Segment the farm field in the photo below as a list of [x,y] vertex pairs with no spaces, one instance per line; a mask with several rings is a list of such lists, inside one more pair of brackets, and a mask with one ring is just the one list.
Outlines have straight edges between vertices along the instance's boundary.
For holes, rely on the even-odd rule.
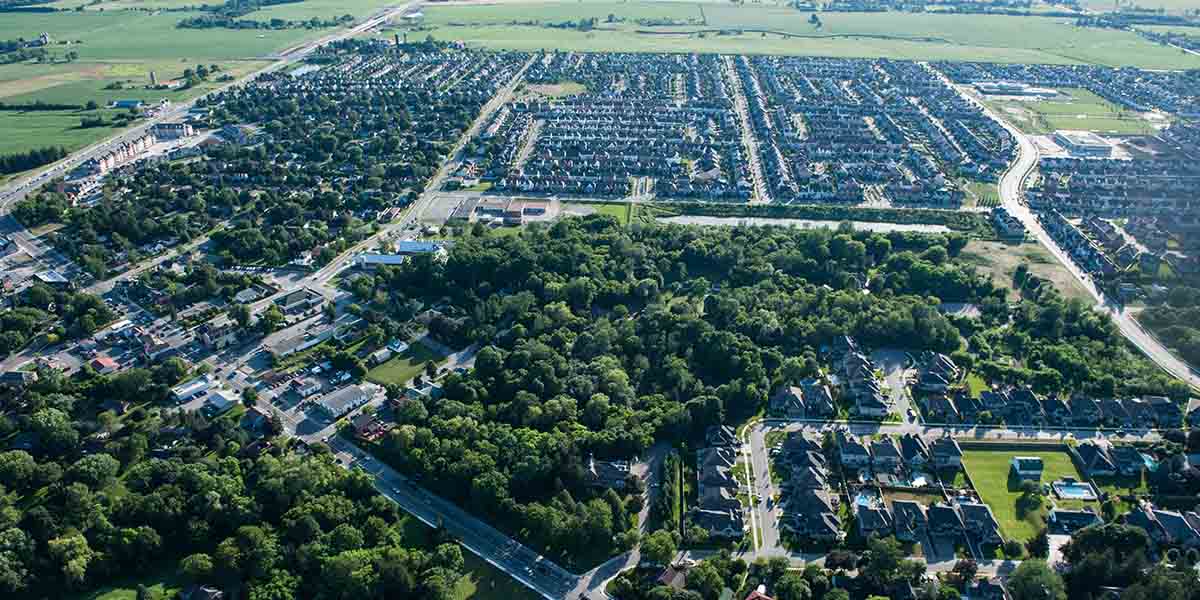
[[1058,130],[1085,130],[1098,133],[1122,135],[1142,135],[1155,133],[1155,128],[1137,112],[1123,109],[1087,90],[1075,88],[1066,88],[1058,90],[1069,97],[1061,100],[991,100],[987,103],[1026,133],[1033,134],[1048,134]]
[[980,497],[991,509],[999,524],[1005,538],[1023,542],[1035,536],[1041,528],[1046,508],[1024,514],[1017,508],[1017,500],[1021,494],[1017,484],[1009,478],[1010,462],[1013,456],[1035,456],[1043,458],[1044,468],[1041,483],[1047,483],[1066,477],[1082,479],[1066,451],[1042,450],[1017,451],[1003,450],[964,450],[963,462]]
[[974,265],[982,273],[989,275],[995,284],[1010,290],[1008,295],[1009,299],[1015,301],[1019,296],[1013,285],[1013,275],[1018,265],[1023,262],[1028,264],[1031,273],[1052,282],[1054,286],[1067,299],[1078,298],[1091,305],[1092,299],[1088,293],[1060,263],[1039,244],[1035,242],[1012,244],[994,241],[971,240],[956,259]]
[[[427,6],[421,34],[429,33],[437,39],[460,40],[478,46],[531,50],[553,47],[583,51],[735,52],[850,57],[875,57],[1044,63],[1089,63],[1164,68],[1200,67],[1200,58],[1144,40],[1132,32],[1080,28],[1056,18],[977,15],[882,13],[820,13],[821,27],[808,22],[812,13],[779,6],[642,1],[625,3],[605,2],[518,2],[480,6],[460,5]],[[591,32],[544,25],[591,18],[598,20]]]
[[102,115],[109,118],[121,111],[102,109],[95,111],[40,111],[34,112],[0,111],[0,155],[25,151],[32,148],[40,148],[50,146],[63,146],[69,150],[80,148],[115,134],[120,130],[110,127],[80,128],[81,117]]
[[[1198,8],[1195,0],[1136,0],[1130,5],[1135,5],[1141,8],[1152,9],[1156,10],[1161,9],[1168,13],[1178,14],[1190,10],[1194,10]],[[1108,11],[1113,9],[1113,3],[1108,0],[1083,0],[1079,3],[1086,9],[1101,11]]]

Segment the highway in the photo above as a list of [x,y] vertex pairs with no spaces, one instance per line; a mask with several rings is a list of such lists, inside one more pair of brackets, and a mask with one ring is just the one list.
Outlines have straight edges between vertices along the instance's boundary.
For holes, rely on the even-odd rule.
[[1131,312],[1125,309],[1098,289],[1090,276],[1081,269],[1044,229],[1034,214],[1023,201],[1023,190],[1026,181],[1035,169],[1039,159],[1037,147],[1029,137],[993,111],[943,77],[944,81],[969,101],[979,106],[993,119],[1005,128],[1018,141],[1018,155],[1000,181],[999,192],[1004,208],[1020,220],[1033,237],[1048,250],[1096,301],[1096,309],[1109,315],[1125,338],[1162,369],[1195,388],[1200,389],[1200,376],[1194,368],[1176,356],[1138,323]]

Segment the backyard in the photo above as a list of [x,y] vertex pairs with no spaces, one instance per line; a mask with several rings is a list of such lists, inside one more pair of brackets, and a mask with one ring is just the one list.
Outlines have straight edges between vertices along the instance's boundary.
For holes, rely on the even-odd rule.
[[443,362],[444,357],[423,345],[415,342],[404,352],[369,370],[366,376],[367,380],[383,385],[403,385],[416,376],[424,372],[426,363],[431,360],[437,363]]
[[1041,483],[1045,484],[1066,477],[1082,479],[1066,450],[993,450],[964,450],[963,463],[982,501],[991,508],[1005,538],[1023,542],[1035,536],[1042,527],[1049,504],[1048,499],[1040,509],[1024,513],[1018,506],[1018,500],[1021,495],[1018,484],[1010,475],[1010,461],[1015,456],[1035,456],[1043,459],[1044,467]]

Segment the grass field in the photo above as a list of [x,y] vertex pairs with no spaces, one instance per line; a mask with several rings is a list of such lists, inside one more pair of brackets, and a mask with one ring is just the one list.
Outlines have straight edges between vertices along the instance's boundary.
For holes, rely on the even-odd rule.
[[1155,133],[1155,128],[1137,112],[1126,110],[1102,98],[1087,90],[1075,88],[1065,88],[1058,90],[1069,97],[1065,99],[1024,101],[1018,100],[992,100],[988,103],[1026,133],[1035,134],[1048,134],[1058,130],[1085,130],[1101,133],[1124,135],[1139,135]]
[[993,207],[1000,204],[1000,200],[997,183],[984,182],[973,180],[965,179],[961,181],[967,197],[966,206],[989,207]]
[[956,259],[975,266],[980,272],[989,276],[995,284],[1009,290],[1009,299],[1014,301],[1020,297],[1013,285],[1013,275],[1018,265],[1023,262],[1029,265],[1030,272],[1051,282],[1065,298],[1079,298],[1091,304],[1092,299],[1085,289],[1074,278],[1048,251],[1036,242],[1027,242],[1015,245],[1002,242],[971,240]]
[[614,217],[623,225],[628,225],[630,221],[631,208],[631,204],[627,203],[578,203],[572,204],[567,208],[581,212],[579,213],[609,215]]
[[413,343],[405,352],[369,370],[366,377],[370,381],[381,384],[403,385],[417,375],[423,372],[427,362],[431,360],[440,363],[444,357],[436,353],[419,343]]
[[964,450],[963,462],[980,497],[991,509],[1001,527],[1002,533],[1006,538],[1024,541],[1036,535],[1044,523],[1045,508],[1025,514],[1019,514],[1016,502],[1020,494],[1019,489],[1009,477],[1010,461],[1013,456],[1035,456],[1043,458],[1044,470],[1041,482],[1045,484],[1064,477],[1082,479],[1066,451],[1033,450],[1016,452],[1007,450]]
[[160,598],[175,598],[185,584],[179,577],[173,565],[162,565],[157,568],[145,569],[151,574],[134,577],[129,577],[119,580],[115,584],[103,587],[95,591],[74,596],[73,600],[137,600],[137,585],[146,585],[150,591]]
[[[425,25],[436,39],[459,40],[479,46],[533,50],[554,47],[567,50],[594,51],[723,52],[961,60],[1043,63],[1086,63],[1163,68],[1200,67],[1200,57],[1148,42],[1133,32],[1080,28],[1057,18],[980,15],[885,13],[824,13],[820,30],[807,21],[811,14],[780,6],[637,1],[629,2],[517,2],[487,5],[426,6]],[[596,17],[597,27],[589,32],[543,25]],[[671,20],[670,26],[651,26],[646,19]]]
[[466,573],[456,584],[453,595],[454,600],[534,600],[540,597],[536,594],[473,554],[463,550]]
[[[1200,7],[1197,5],[1196,0],[1134,0],[1128,4],[1156,10],[1161,9],[1169,13],[1182,13],[1189,10],[1195,10]],[[1111,0],[1081,0],[1080,4],[1087,9],[1099,11],[1112,11],[1114,4]],[[1122,5],[1127,5],[1123,1]]]

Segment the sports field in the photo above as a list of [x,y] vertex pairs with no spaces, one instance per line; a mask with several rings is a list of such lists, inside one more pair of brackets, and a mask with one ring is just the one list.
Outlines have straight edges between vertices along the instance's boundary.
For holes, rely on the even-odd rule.
[[[1200,57],[1155,44],[1131,32],[1077,27],[1059,18],[980,15],[885,13],[819,13],[820,27],[808,21],[813,14],[784,6],[716,4],[697,2],[546,2],[542,1],[471,5],[426,5],[421,35],[432,34],[436,39],[459,40],[477,46],[531,50],[556,47],[565,50],[755,53],[932,60],[936,59],[1042,63],[1084,63],[1155,68],[1200,68]],[[598,21],[590,31],[552,25],[593,18]]]
[[1064,88],[1059,90],[1066,98],[1051,100],[988,100],[989,104],[1023,131],[1032,134],[1047,134],[1059,130],[1085,130],[1100,133],[1123,135],[1138,135],[1155,133],[1155,128],[1136,111],[1127,110],[1084,89]]
[[1023,542],[1035,536],[1042,526],[1046,508],[1032,511],[1022,511],[1016,503],[1021,495],[1018,483],[1012,480],[1009,475],[1011,458],[1015,456],[1036,456],[1042,458],[1045,467],[1040,483],[1047,483],[1066,477],[1082,479],[1066,451],[1033,450],[1016,452],[1008,450],[964,450],[963,462],[982,501],[989,506],[1001,527],[1002,535],[1007,539],[1014,539]]

